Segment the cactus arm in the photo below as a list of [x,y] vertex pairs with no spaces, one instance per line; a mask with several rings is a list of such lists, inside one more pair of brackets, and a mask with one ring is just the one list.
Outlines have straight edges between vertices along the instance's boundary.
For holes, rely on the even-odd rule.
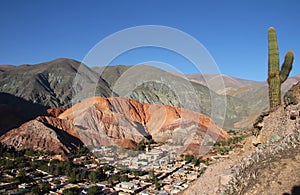
[[286,54],[285,56],[284,63],[283,63],[281,68],[280,75],[281,83],[282,83],[287,79],[292,68],[293,61],[294,59],[294,55],[292,51],[290,49]]

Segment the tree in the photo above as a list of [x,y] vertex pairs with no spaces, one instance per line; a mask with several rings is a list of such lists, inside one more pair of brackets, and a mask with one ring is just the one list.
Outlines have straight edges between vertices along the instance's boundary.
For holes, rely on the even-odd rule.
[[91,182],[96,183],[98,181],[97,174],[95,171],[94,171],[90,172],[90,173],[88,177]]
[[154,174],[154,170],[153,169],[149,171],[149,177],[152,179],[154,179],[155,175]]
[[194,155],[188,155],[190,154],[186,155],[185,156],[185,161],[190,162],[192,161],[194,157],[192,156]]
[[102,181],[107,178],[105,177],[107,176],[104,172],[102,168],[101,167],[99,168],[95,171],[93,171],[89,174],[88,178],[89,176],[90,181],[92,181],[94,183],[100,181]]
[[27,179],[25,170],[24,169],[20,169],[18,175],[17,174],[17,179],[22,183],[27,182],[28,179]]
[[[62,174],[61,168],[59,166],[55,166],[54,175],[58,176]],[[52,164],[51,166],[53,166]]]
[[100,193],[100,190],[98,186],[93,186],[89,188],[88,189],[88,195],[95,195]]
[[51,189],[51,188],[50,184],[46,182],[47,183],[41,183],[40,188],[40,192],[41,190],[42,194],[44,194],[50,191]]
[[39,195],[41,193],[39,187],[37,186],[33,186],[31,189],[31,194],[35,195]]
[[70,188],[63,190],[63,195],[78,195],[80,193],[80,189],[76,187],[72,188]]
[[159,184],[158,180],[155,176],[154,181],[155,189],[158,190],[159,190],[160,185]]
[[192,161],[193,165],[196,166],[200,164],[200,162],[198,158],[196,157],[194,157]]
[[137,150],[142,151],[146,150],[145,149],[145,145],[144,140],[141,140],[137,145]]
[[75,178],[74,177],[70,177],[68,181],[69,183],[74,184],[77,182]]
[[120,182],[127,182],[131,180],[129,178],[128,175],[122,175],[120,178]]

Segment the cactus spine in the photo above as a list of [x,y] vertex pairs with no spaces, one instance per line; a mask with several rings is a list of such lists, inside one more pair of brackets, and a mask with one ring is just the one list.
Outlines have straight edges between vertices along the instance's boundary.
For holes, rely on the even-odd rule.
[[281,70],[279,70],[279,58],[278,45],[276,36],[276,32],[274,28],[270,27],[268,30],[268,75],[269,93],[269,97],[270,109],[271,109],[281,104],[281,84],[287,79],[292,68],[292,64],[294,59],[294,55],[292,51],[288,51],[285,57],[284,63],[282,65]]

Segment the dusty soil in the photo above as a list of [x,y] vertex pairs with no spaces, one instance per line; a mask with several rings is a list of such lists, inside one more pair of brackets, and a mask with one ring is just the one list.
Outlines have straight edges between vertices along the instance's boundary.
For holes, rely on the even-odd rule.
[[259,194],[263,195],[264,194],[268,195],[279,194],[300,194],[300,170],[299,172],[300,164],[300,147],[297,147],[296,149],[288,151],[288,152],[283,154],[281,159],[275,159],[271,162],[263,162],[257,173],[256,179],[252,180],[252,181],[248,188],[244,189],[243,194],[251,195],[254,194]]
[[197,180],[185,191],[181,194],[195,195],[206,194],[246,194],[250,195],[275,194],[300,194],[300,133],[299,129],[300,119],[299,115],[296,120],[290,120],[290,113],[300,109],[300,105],[297,106],[281,107],[264,117],[263,122],[260,123],[262,127],[259,131],[259,135],[254,136],[249,131],[249,135],[242,143],[242,148],[235,148],[228,158],[221,159],[210,165],[202,176]]
[[209,166],[208,167],[203,175],[190,186],[183,194],[190,195],[215,194],[220,194],[222,187],[228,183],[232,177],[232,175],[234,172],[233,167],[244,157],[251,154],[255,149],[251,143],[253,139],[249,136],[242,141],[243,148],[235,148],[231,153],[229,158],[220,159]]

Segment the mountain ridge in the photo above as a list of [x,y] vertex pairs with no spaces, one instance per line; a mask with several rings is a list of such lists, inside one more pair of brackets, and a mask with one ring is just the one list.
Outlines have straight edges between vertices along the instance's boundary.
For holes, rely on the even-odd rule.
[[[108,66],[99,71],[99,68],[90,68],[83,64],[77,61],[64,58],[60,58],[49,62],[42,63],[35,65],[8,66],[0,67],[0,85],[0,92],[8,93],[32,102],[40,104],[44,106],[53,108],[60,107],[68,108],[77,102],[96,95],[104,97],[122,96],[135,99],[143,103],[165,104],[178,107],[184,106],[186,108],[208,115],[212,112],[211,104],[215,96],[215,101],[223,100],[228,98],[229,103],[227,108],[226,119],[222,119],[223,116],[217,116],[215,120],[220,124],[223,123],[218,121],[226,120],[226,127],[232,127],[234,123],[238,122],[247,116],[247,105],[240,99],[228,96],[217,95],[212,92],[205,86],[186,80],[154,67],[144,65],[136,66]],[[76,99],[73,92],[77,86],[79,90],[83,90]],[[78,81],[83,81],[83,85],[74,82],[75,76]],[[131,90],[131,94],[124,94],[128,88]],[[220,111],[216,111],[217,115]]]
[[[33,65],[24,64],[19,66],[7,65],[0,65],[0,92],[8,93],[26,100],[50,108],[63,107],[68,108],[77,102],[93,96],[111,97],[118,96],[122,96],[135,99],[143,103],[158,104],[163,104],[190,109],[210,116],[215,111],[215,120],[220,126],[223,120],[226,128],[243,128],[250,125],[243,122],[246,119],[250,118],[254,119],[261,111],[268,109],[267,87],[266,83],[236,78],[225,75],[199,75],[195,74],[183,75],[169,71],[167,72],[158,68],[145,65],[127,66],[123,65],[100,67],[89,67],[75,60],[64,58],[61,58],[50,61]],[[290,77],[284,84],[282,88],[283,93],[293,84],[300,80],[300,76]],[[222,105],[220,101],[226,104],[226,108],[225,119],[219,111],[213,110]],[[78,98],[74,96],[74,87],[84,88]],[[75,85],[74,81],[75,77],[79,81],[85,82],[82,86]],[[219,81],[224,82],[224,85],[220,85]],[[212,103],[217,105],[213,108]],[[214,89],[207,88],[209,86]]]
[[[207,116],[188,110],[167,105],[158,105],[144,104],[140,103],[135,100],[121,97],[106,98],[100,97],[93,97],[76,104],[70,108],[64,111],[56,117],[52,116],[40,116],[23,124],[19,127],[11,130],[0,137],[0,141],[5,144],[15,147],[17,149],[30,149],[43,150],[48,149],[51,151],[59,153],[67,153],[73,148],[81,145],[92,146],[96,147],[102,145],[118,145],[126,144],[130,147],[134,147],[134,143],[137,143],[144,139],[152,139],[158,142],[169,142],[173,144],[183,144],[183,146],[191,144],[195,144],[200,146],[202,142],[207,136],[217,140],[223,140],[228,138],[226,131],[219,127]],[[190,135],[193,131],[193,137],[181,135]]]

